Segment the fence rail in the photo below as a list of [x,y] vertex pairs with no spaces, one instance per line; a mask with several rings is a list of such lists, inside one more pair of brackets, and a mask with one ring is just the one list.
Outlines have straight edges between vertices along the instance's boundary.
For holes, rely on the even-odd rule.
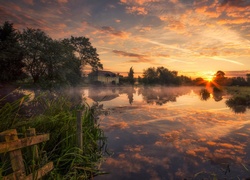
[[38,169],[34,172],[32,174],[26,175],[25,167],[22,154],[21,149],[27,147],[32,146],[33,149],[35,153],[35,157],[39,158],[38,157],[37,143],[38,144],[49,140],[49,134],[37,135],[36,136],[35,129],[31,127],[28,131],[29,133],[29,137],[22,138],[20,139],[18,138],[16,129],[12,129],[5,131],[1,133],[0,134],[1,141],[5,141],[4,142],[0,142],[0,154],[4,153],[4,154],[8,153],[10,158],[11,164],[11,166],[13,173],[10,174],[6,176],[3,176],[3,180],[32,180],[41,178],[53,169],[53,162],[50,162],[46,164],[42,167]]

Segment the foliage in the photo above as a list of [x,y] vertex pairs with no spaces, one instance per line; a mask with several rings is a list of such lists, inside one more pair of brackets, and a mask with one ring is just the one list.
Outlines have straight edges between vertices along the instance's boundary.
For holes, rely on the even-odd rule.
[[250,107],[250,88],[248,87],[227,87],[227,92],[233,96],[226,101],[226,105],[232,109],[235,113],[242,113],[246,112],[247,108],[249,109]]
[[39,82],[44,75],[45,75],[47,67],[46,65],[47,61],[46,56],[47,50],[49,49],[49,45],[52,40],[51,38],[42,31],[38,29],[34,29],[28,28],[27,29],[23,31],[21,35],[20,42],[24,54],[23,61],[25,64],[25,69],[28,74],[33,78],[33,82],[35,83],[39,83]]
[[[4,122],[1,122],[1,131],[11,128],[16,128],[20,132],[25,132],[25,129],[31,127],[36,128],[37,133],[50,133],[50,140],[40,146],[40,160],[33,159],[30,153],[25,154],[25,163],[27,167],[34,162],[32,161],[37,161],[39,165],[47,163],[43,161],[54,161],[54,169],[45,179],[88,179],[102,173],[98,170],[98,166],[102,159],[104,151],[106,139],[97,121],[99,114],[103,113],[102,106],[97,104],[90,107],[86,105],[75,106],[69,99],[63,96],[52,97],[51,95],[43,95],[28,103],[34,104],[42,110],[40,114],[35,113],[31,118],[21,119],[23,121],[17,121],[17,115],[26,97],[8,104],[8,105],[1,107],[0,112],[1,119],[8,120],[6,126],[2,126]],[[78,111],[85,109],[84,113],[82,117],[83,124],[82,128],[83,144],[84,146],[83,151],[76,146],[76,116]],[[28,168],[29,173],[33,173],[35,172]]]
[[230,78],[230,85],[233,86],[247,86],[248,84],[246,80],[242,77],[232,77],[234,78]]
[[58,40],[54,40],[41,30],[39,29],[28,28],[19,33],[13,28],[13,24],[6,22],[0,28],[0,60],[1,66],[0,68],[1,72],[0,78],[1,82],[11,82],[28,76],[32,78],[34,84],[47,88],[51,88],[63,85],[78,85],[81,79],[82,70],[87,64],[91,66],[94,71],[103,68],[95,48],[91,44],[88,38],[82,37],[71,37],[70,39]]
[[5,98],[7,97],[2,97],[4,98],[0,99],[0,124],[1,124],[0,128],[0,132],[4,131],[5,130],[13,128],[22,118],[20,115],[20,112],[23,107],[24,103],[28,101],[28,96],[24,96],[12,102],[5,102]]
[[133,85],[135,81],[134,76],[134,72],[133,67],[131,67],[128,73],[128,79],[129,83]]
[[50,88],[63,85],[66,84],[76,86],[79,82],[81,77],[81,73],[80,62],[75,56],[73,52],[73,48],[67,44],[66,44],[61,41],[53,40],[48,43],[48,48],[46,51],[45,57],[46,61],[45,60],[46,68],[45,75],[43,78],[43,84]]
[[99,69],[103,69],[103,65],[100,62],[99,56],[96,51],[96,48],[93,47],[90,42],[88,38],[84,37],[74,37],[72,35],[70,39],[64,39],[63,42],[71,45],[72,46],[77,58],[80,60],[81,64],[82,68],[83,67],[88,64],[89,65],[91,66],[93,71],[97,71]]
[[1,63],[0,70],[0,81],[3,82],[12,82],[21,79],[25,77],[25,75],[22,69],[24,65],[22,61],[22,53],[21,48],[18,42],[19,38],[19,33],[13,28],[13,24],[8,22],[6,22],[1,26],[0,27],[0,65]]
[[156,67],[158,68],[152,67],[149,68],[143,71],[143,78],[139,79],[145,84],[152,84],[171,85],[191,84],[191,79],[185,76],[178,76],[178,72],[176,71],[170,71],[166,68],[162,67]]

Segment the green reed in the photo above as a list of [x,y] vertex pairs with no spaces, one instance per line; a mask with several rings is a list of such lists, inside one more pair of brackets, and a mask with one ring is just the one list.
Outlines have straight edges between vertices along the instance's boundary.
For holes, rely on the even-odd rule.
[[[39,158],[35,158],[33,152],[29,152],[28,148],[25,152],[24,157],[27,174],[31,173],[35,173],[37,168],[41,167],[49,161],[54,161],[54,169],[44,179],[87,179],[104,173],[98,168],[104,157],[106,144],[106,138],[98,123],[98,116],[103,113],[102,106],[95,104],[90,107],[88,104],[74,104],[69,98],[62,96],[51,97],[50,95],[44,94],[33,100],[28,102],[28,96],[22,97],[22,98],[10,103],[5,103],[0,109],[0,115],[1,131],[2,131],[12,128],[16,128],[24,137],[26,130],[30,127],[35,128],[37,133],[50,133],[50,140],[38,146],[39,152]],[[76,121],[77,113],[79,110],[83,111],[82,122],[83,149],[79,149],[76,145]],[[19,111],[25,103],[26,112],[29,112],[29,118],[26,113],[20,114]],[[6,171],[6,166],[3,161],[0,165],[0,171]]]

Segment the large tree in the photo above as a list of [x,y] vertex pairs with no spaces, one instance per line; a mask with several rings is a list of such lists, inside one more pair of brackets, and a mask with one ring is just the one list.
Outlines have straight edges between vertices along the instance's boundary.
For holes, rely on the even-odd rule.
[[0,70],[0,82],[8,82],[15,81],[24,77],[24,74],[23,69],[24,65],[22,61],[22,52],[20,46],[18,42],[19,34],[13,27],[13,23],[6,22],[1,26],[0,27],[0,65],[1,63]]
[[48,42],[46,53],[44,56],[45,64],[46,69],[44,74],[43,79],[50,87],[52,86],[66,84],[75,85],[80,81],[81,75],[80,61],[76,58],[74,54],[73,47],[66,43],[66,44],[61,41],[56,40],[52,40]]
[[47,57],[46,57],[48,52],[49,46],[52,40],[49,36],[39,29],[26,28],[23,32],[22,32],[20,41],[24,54],[23,61],[25,64],[25,69],[28,74],[33,78],[33,83],[38,83],[45,74],[47,69]]
[[66,39],[65,38],[64,43],[68,43],[73,46],[76,57],[80,60],[82,68],[86,65],[90,65],[91,66],[93,71],[97,71],[99,69],[103,69],[103,65],[100,62],[99,56],[96,49],[91,44],[88,38],[84,37],[74,37],[72,35],[70,39]]
[[143,71],[143,77],[142,81],[146,84],[152,84],[157,83],[158,77],[156,69],[153,67],[151,67]]

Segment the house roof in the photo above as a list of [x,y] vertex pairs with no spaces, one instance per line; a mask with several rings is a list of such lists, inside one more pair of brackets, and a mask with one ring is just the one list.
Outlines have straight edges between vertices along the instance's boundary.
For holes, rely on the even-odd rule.
[[97,70],[99,71],[96,71],[89,73],[89,76],[104,76],[108,77],[108,76],[112,77],[116,77],[117,75],[115,73],[108,71],[103,71]]

